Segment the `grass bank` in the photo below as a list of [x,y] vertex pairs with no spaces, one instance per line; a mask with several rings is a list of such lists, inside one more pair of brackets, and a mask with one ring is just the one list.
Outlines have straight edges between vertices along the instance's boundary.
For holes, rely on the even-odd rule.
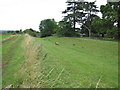
[[[45,83],[43,87],[64,87],[68,88],[70,87],[81,88],[90,87],[94,88],[97,87],[97,84],[100,79],[99,87],[107,88],[112,87],[118,87],[118,44],[117,42],[107,41],[96,40],[80,38],[76,38],[60,37],[48,37],[46,38],[41,39],[43,46],[43,50],[45,59],[41,62],[43,63],[42,65],[44,74],[46,75],[52,70],[51,76],[50,74],[48,78],[46,78],[47,82]],[[55,45],[55,42],[59,42],[59,45]],[[61,71],[64,70],[63,72]]]
[[[3,50],[3,87],[7,86],[8,85],[13,83],[14,87],[21,88],[71,88],[117,88],[118,86],[118,42],[106,41],[89,39],[81,38],[59,37],[54,37],[38,38],[32,37],[28,35],[23,35],[21,36],[16,36],[16,39],[2,46]],[[59,43],[59,45],[56,45],[55,42]]]

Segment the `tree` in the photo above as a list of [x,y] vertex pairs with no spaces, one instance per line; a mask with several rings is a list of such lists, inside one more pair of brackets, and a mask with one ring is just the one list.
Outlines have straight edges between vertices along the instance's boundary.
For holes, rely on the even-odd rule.
[[[92,23],[92,27],[93,25],[94,33],[95,31],[97,35],[98,35],[102,34],[103,38],[105,33],[106,34],[109,27],[107,27],[108,26],[111,24],[107,21],[108,20],[102,19],[99,17],[95,17],[95,18]],[[106,29],[105,30],[106,27],[108,28]]]
[[57,35],[62,36],[70,36],[68,37],[72,36],[75,36],[75,33],[73,28],[72,28],[70,23],[65,21],[60,21],[58,25],[58,27],[59,27],[57,31]]
[[20,34],[23,34],[22,29],[20,29]]
[[27,29],[23,31],[23,32],[35,37],[37,32],[31,28],[29,29]]
[[76,14],[75,16],[76,12],[76,6],[77,2],[73,0],[74,1],[69,1],[69,0],[66,2],[68,6],[66,10],[61,13],[66,14],[67,12],[67,16],[65,16],[63,20],[67,22],[69,22],[69,25],[70,23],[73,28],[75,32],[76,24]]
[[118,17],[119,13],[118,15],[119,7],[119,3],[117,2],[109,2],[105,5],[102,5],[100,9],[100,10],[102,14],[102,19],[107,22],[106,26],[103,28],[107,30],[107,32],[108,36],[113,38],[118,39],[118,32],[119,32],[117,28],[118,26],[119,28]]
[[[120,7],[119,5],[118,8],[118,38],[120,41]],[[119,4],[120,5],[120,1]]]
[[[74,1],[70,1],[66,2],[68,3],[68,6],[66,10],[62,12],[68,15],[63,18],[65,18],[64,21],[66,21],[70,23],[74,30],[75,32],[76,30],[76,24],[77,22],[80,26],[80,28],[83,24],[83,28],[86,28],[87,27],[88,32],[89,30],[89,36],[91,36],[91,25],[92,19],[95,15],[97,11],[98,13],[97,6],[96,7],[95,2],[86,2],[83,0],[82,1],[82,2],[78,0],[79,1],[72,0]],[[85,25],[86,21],[88,23],[86,27]]]
[[102,18],[107,20],[113,23],[113,24],[118,23],[118,6],[119,6],[117,2],[109,2],[108,4],[104,5],[101,6],[100,10],[102,14]]
[[50,36],[55,33],[55,31],[57,24],[54,19],[44,19],[46,20],[42,20],[39,26],[39,29],[42,37],[49,36]]
[[88,36],[90,37],[93,29],[92,26],[92,22],[95,17],[97,17],[96,13],[100,11],[96,8],[98,8],[95,4],[96,1],[92,2],[84,2],[83,7],[83,11],[84,9],[83,13],[85,14],[83,21],[82,19],[82,27],[83,25],[82,29],[86,28],[88,31]]

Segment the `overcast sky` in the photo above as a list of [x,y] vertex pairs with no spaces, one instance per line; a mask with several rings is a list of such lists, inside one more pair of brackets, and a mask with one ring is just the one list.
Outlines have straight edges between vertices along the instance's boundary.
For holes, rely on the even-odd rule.
[[[39,25],[41,20],[47,19],[49,18],[53,18],[57,21],[60,21],[61,20],[63,15],[62,14],[61,12],[65,10],[66,8],[66,3],[64,3],[68,0],[0,0],[0,30],[20,30],[20,29],[24,30],[30,28],[31,28],[38,31],[39,29]],[[97,1],[96,3],[98,6],[103,5],[105,5],[107,2],[107,0],[95,0]],[[95,1],[93,0],[86,0],[89,1]]]

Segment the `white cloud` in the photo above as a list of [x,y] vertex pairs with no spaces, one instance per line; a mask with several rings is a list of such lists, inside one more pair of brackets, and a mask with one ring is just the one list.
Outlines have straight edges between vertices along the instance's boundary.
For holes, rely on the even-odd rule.
[[[23,29],[23,30],[28,28],[32,28],[36,30],[39,30],[39,25],[41,20],[49,18],[55,18],[56,22],[57,21],[61,20],[63,15],[62,14],[61,12],[66,9],[66,3],[64,3],[68,0],[0,0],[0,30],[16,30]],[[103,4],[106,2],[102,2],[105,0],[96,0],[100,2],[98,3],[97,4],[99,5],[103,3]]]

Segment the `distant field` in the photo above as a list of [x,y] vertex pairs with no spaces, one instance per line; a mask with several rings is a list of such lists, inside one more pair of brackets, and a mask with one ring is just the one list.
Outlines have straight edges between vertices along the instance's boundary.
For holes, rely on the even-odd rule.
[[7,38],[11,36],[10,34],[2,34],[2,39],[3,39]]
[[[3,51],[2,55],[3,57],[3,87],[5,87],[10,84],[11,84],[15,85],[13,86],[19,88],[19,87],[24,88],[26,87],[31,88],[39,87],[44,88],[95,88],[117,88],[118,86],[118,44],[117,42],[109,41],[96,40],[80,38],[58,37],[37,38],[29,36],[30,35],[17,35],[19,36],[15,36],[14,40],[9,43],[5,43],[2,47]],[[59,45],[55,45],[55,41],[59,43]]]

